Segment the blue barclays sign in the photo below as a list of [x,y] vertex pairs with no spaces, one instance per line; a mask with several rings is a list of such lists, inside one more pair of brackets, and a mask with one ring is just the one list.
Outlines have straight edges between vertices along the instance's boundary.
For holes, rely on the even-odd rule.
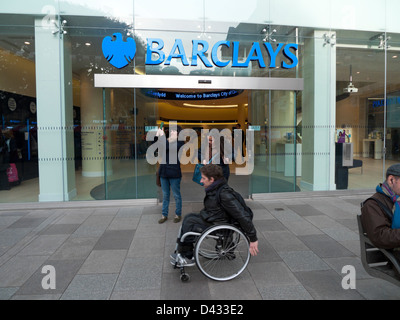
[[108,36],[103,39],[102,44],[102,48],[103,54],[107,61],[115,67],[120,69],[126,66],[134,59],[136,52],[136,44],[133,38],[128,37],[126,41],[123,41],[122,33],[114,33],[112,37]]
[[[213,67],[213,64],[218,67],[225,67],[232,62],[232,67],[247,68],[250,62],[254,61],[258,62],[260,68],[265,68],[266,66],[262,53],[260,42],[253,42],[252,46],[245,62],[239,62],[239,53],[240,41],[219,41],[215,43],[211,50],[211,61],[205,56],[209,49],[209,45],[207,41],[203,40],[192,40],[191,61],[190,66],[197,66],[199,58],[206,67]],[[164,63],[164,65],[170,65],[172,59],[181,59],[183,66],[189,66],[189,62],[186,55],[186,52],[181,39],[176,39],[168,57],[163,51],[164,43],[162,39],[150,38],[147,41],[146,65],[158,65]],[[289,69],[295,67],[298,62],[296,55],[289,49],[298,50],[297,44],[287,44],[279,43],[275,50],[270,43],[264,42],[262,47],[269,53],[270,60],[269,68],[276,68],[276,59],[281,50],[283,55],[292,62],[289,64],[282,60],[282,68]],[[221,61],[218,57],[218,49],[223,46],[232,49],[233,53],[232,60]],[[152,60],[153,54],[157,55],[159,59]]]
[[[290,69],[298,66],[298,59],[295,52],[298,50],[298,45],[293,43],[279,43],[274,47],[268,42],[253,42],[245,61],[239,61],[239,57],[240,41],[219,41],[214,44],[211,49],[211,61],[207,57],[210,47],[209,43],[204,40],[192,40],[191,56],[191,62],[189,62],[183,43],[181,39],[176,39],[168,56],[164,51],[164,41],[159,38],[147,38],[145,65],[158,65],[163,64],[167,66],[171,64],[172,59],[180,60],[183,66],[198,66],[199,60],[203,63],[205,67],[210,68],[214,66],[222,68],[230,65],[237,68],[247,68],[252,61],[257,62],[260,68],[266,68],[267,66],[263,56],[263,50],[269,55],[269,61],[268,68],[276,68],[278,54],[282,56],[288,61],[281,60],[281,67],[285,69]],[[112,37],[108,36],[103,39],[102,46],[103,53],[108,62],[117,68],[121,68],[125,67],[133,60],[136,53],[136,45],[134,39],[129,37],[124,42],[121,33],[114,33]],[[227,60],[221,61],[217,54],[220,47],[232,48],[232,60]]]
[[[386,105],[389,106],[396,104],[400,104],[400,97],[394,96],[396,97],[390,97],[386,99]],[[385,104],[385,100],[383,99],[379,100],[374,100],[372,104],[373,109],[374,108],[383,107]]]

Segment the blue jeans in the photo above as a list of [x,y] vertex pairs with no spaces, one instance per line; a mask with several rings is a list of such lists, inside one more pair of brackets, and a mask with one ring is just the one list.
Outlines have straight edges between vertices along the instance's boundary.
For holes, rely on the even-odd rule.
[[170,189],[172,189],[172,192],[175,200],[176,206],[176,210],[175,212],[177,216],[181,216],[182,212],[182,199],[180,191],[180,188],[181,178],[166,178],[160,177],[161,182],[161,186],[163,194],[163,196],[162,215],[166,217],[168,216],[168,211],[170,200]]

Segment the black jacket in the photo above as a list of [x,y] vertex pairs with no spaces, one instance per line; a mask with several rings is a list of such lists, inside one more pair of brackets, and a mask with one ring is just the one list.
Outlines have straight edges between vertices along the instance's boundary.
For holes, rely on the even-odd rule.
[[181,178],[182,176],[180,164],[178,155],[179,151],[180,148],[184,145],[184,141],[177,141],[177,145],[176,152],[177,152],[176,159],[176,163],[170,163],[170,145],[167,139],[166,142],[166,164],[160,164],[159,170],[160,176],[160,177],[165,178]]
[[[246,213],[244,208],[232,193],[232,188],[227,184],[225,179],[222,179],[220,183],[216,183],[214,187],[209,187],[206,191],[206,195],[204,199],[204,208],[200,213],[200,214],[204,220],[210,223],[231,223],[237,222],[246,235],[248,236],[251,242],[257,241],[256,230],[250,217]],[[219,193],[220,203],[218,202],[217,195],[217,189],[221,189]]]

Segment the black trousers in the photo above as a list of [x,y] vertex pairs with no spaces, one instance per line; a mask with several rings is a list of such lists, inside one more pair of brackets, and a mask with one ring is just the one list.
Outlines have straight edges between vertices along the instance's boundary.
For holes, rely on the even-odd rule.
[[188,232],[196,232],[201,233],[213,224],[207,222],[197,213],[190,213],[184,217],[181,228],[181,231],[178,237],[178,252],[189,258],[193,257],[193,245],[196,240],[196,236],[189,236],[184,239],[184,243],[180,241],[182,235]]

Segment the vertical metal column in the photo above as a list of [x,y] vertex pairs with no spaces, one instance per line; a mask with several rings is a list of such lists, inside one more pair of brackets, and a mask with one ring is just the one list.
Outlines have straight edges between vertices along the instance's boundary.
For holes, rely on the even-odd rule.
[[105,200],[108,200],[108,192],[107,173],[107,161],[106,157],[107,153],[106,138],[106,99],[105,88],[103,88],[103,152],[104,172],[104,180]]

